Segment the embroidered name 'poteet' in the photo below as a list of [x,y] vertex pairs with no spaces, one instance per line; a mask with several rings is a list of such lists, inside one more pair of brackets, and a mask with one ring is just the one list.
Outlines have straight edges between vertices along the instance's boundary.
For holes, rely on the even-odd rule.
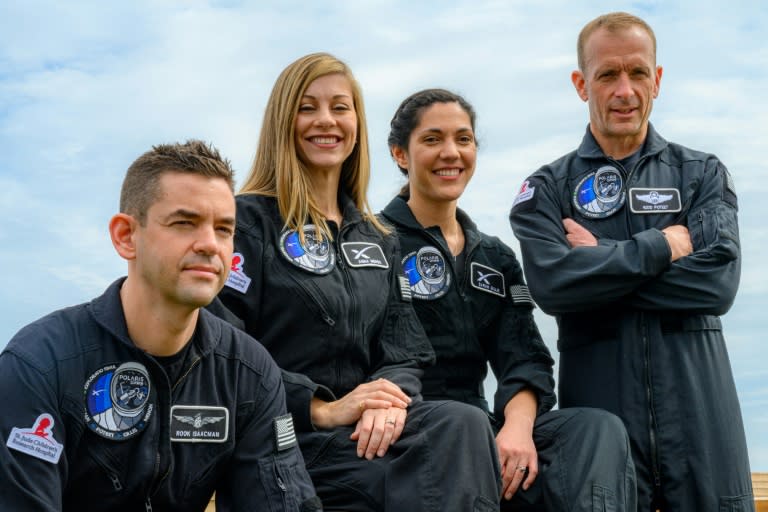
[[470,268],[471,276],[470,280],[472,287],[502,297],[506,297],[506,292],[503,275],[500,271],[472,261]]
[[6,444],[8,448],[27,454],[50,463],[57,464],[63,450],[63,445],[57,442],[54,438],[52,432],[54,421],[51,415],[46,412],[38,416],[31,428],[18,428],[16,427],[12,429]]
[[346,242],[341,244],[341,249],[348,264],[352,267],[368,267],[389,268],[389,264],[382,249],[378,244],[366,242]]
[[680,194],[680,190],[673,188],[630,188],[630,210],[634,213],[644,214],[663,213],[671,213],[680,212],[682,208]]
[[238,291],[245,293],[250,285],[252,279],[246,275],[243,269],[243,265],[245,261],[244,256],[240,253],[234,253],[232,259],[230,271],[225,285]]
[[171,407],[170,420],[170,438],[172,442],[205,443],[222,443],[228,440],[229,411],[226,407],[216,406],[188,405],[175,405]]

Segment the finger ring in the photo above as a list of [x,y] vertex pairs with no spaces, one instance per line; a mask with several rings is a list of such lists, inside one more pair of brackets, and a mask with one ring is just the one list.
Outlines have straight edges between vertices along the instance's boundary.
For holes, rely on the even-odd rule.
[[359,406],[360,411],[364,411],[365,409],[365,400],[361,400],[363,401],[360,401]]
[[396,424],[395,420],[391,419],[387,419],[386,421],[385,419],[385,424],[390,424],[394,425]]
[[518,466],[517,469],[518,471],[525,472],[529,469],[528,468],[527,466]]

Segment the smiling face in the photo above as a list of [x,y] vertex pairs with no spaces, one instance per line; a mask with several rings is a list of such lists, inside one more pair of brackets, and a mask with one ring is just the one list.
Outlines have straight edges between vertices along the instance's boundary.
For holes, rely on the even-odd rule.
[[334,73],[316,78],[306,90],[301,100],[295,120],[295,128],[296,146],[301,160],[311,172],[317,171],[328,172],[326,171],[340,172],[343,163],[353,151],[357,136],[357,119],[352,90],[348,79],[342,74]]
[[633,26],[619,31],[610,31],[604,28],[597,29],[587,40],[584,48],[585,70],[572,72],[572,80],[580,97],[589,104],[590,130],[605,153],[616,158],[622,158],[632,153],[640,147],[645,139],[653,101],[658,95],[663,68],[656,66],[652,40],[649,34],[639,26]]
[[149,207],[144,225],[132,218],[132,236],[135,249],[129,270],[129,278],[134,277],[147,296],[161,303],[191,310],[209,304],[224,285],[232,259],[235,216],[235,206],[233,194],[225,180],[180,172],[166,172],[160,178],[158,199]]
[[393,157],[401,168],[407,169],[410,189],[410,200],[425,204],[449,203],[457,201],[474,173],[477,153],[477,148],[470,115],[456,102],[438,102],[424,108],[418,123],[409,136],[407,149],[395,145],[392,149]]

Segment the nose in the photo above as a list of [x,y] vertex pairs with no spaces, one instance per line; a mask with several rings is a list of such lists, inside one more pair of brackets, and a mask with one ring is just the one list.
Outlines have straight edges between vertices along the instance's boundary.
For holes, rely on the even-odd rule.
[[322,107],[317,109],[315,118],[314,123],[319,126],[329,126],[333,124],[334,120],[331,112],[329,108]]
[[440,155],[441,159],[450,160],[456,159],[459,157],[459,153],[457,144],[451,139],[447,139],[441,148]]
[[218,242],[215,230],[212,226],[201,226],[198,232],[193,248],[194,251],[199,254],[212,255],[217,253],[218,247]]
[[632,87],[632,83],[630,78],[627,73],[621,73],[618,78],[616,85],[616,88],[614,92],[615,96],[622,98],[628,98],[634,95],[634,91]]

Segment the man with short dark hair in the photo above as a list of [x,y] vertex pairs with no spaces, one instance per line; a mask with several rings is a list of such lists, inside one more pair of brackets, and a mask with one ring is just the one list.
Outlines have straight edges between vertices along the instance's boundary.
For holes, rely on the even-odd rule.
[[534,173],[525,181],[513,204],[510,220],[521,247],[527,281],[534,298],[544,311],[556,316],[559,329],[559,399],[562,407],[585,406],[603,408],[622,417],[630,436],[637,475],[639,511],[688,511],[753,510],[749,464],[741,415],[719,317],[728,311],[736,294],[740,272],[740,247],[737,222],[737,200],[731,176],[717,157],[665,141],[649,122],[653,100],[658,95],[663,69],[656,65],[656,39],[648,23],[628,13],[609,13],[586,24],[578,39],[579,69],[571,74],[578,96],[589,105],[590,124],[579,148]]
[[0,393],[4,400],[0,423],[0,510],[134,510],[203,511],[215,490],[218,510],[321,510],[296,442],[291,416],[287,414],[280,371],[260,344],[203,309],[223,287],[232,259],[235,212],[232,169],[215,149],[196,140],[184,144],[160,145],[138,158],[129,168],[122,189],[120,211],[108,224],[113,246],[128,263],[128,276],[116,281],[101,296],[88,303],[57,311],[23,328],[0,355]]

